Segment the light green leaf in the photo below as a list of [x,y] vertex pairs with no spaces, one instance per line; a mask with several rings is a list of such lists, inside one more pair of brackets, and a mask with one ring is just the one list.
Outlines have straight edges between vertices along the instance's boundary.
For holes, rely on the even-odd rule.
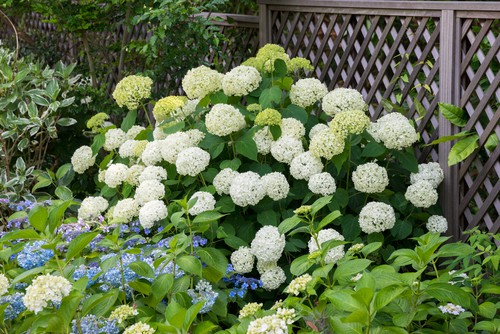
[[278,229],[281,234],[285,234],[297,226],[301,221],[301,220],[298,216],[294,215],[294,216],[288,218],[282,221],[278,227]]
[[448,156],[448,166],[452,166],[464,160],[472,154],[478,146],[479,135],[472,135],[461,140],[456,143],[452,148]]
[[45,229],[47,225],[48,216],[48,212],[46,208],[45,207],[40,205],[37,205],[33,208],[32,208],[28,214],[29,221],[31,225],[32,226],[37,230],[41,232],[43,232]]
[[293,275],[298,276],[302,275],[304,273],[314,264],[314,261],[310,260],[309,259],[309,255],[303,255],[293,260],[292,265],[291,263],[290,271]]
[[188,273],[193,274],[197,276],[202,277],[202,265],[199,259],[193,256],[189,255],[185,255],[180,257],[179,257],[176,262],[177,265],[183,270]]
[[281,97],[282,93],[281,89],[277,86],[273,86],[264,90],[263,90],[259,98],[259,104],[264,108],[270,108],[280,103],[281,101]]
[[371,261],[367,259],[353,259],[355,260],[350,260],[346,262],[339,264],[333,278],[339,282],[347,281],[351,279],[352,276],[364,270],[370,265]]
[[216,221],[225,216],[225,215],[220,213],[216,211],[206,211],[199,214],[194,218],[193,223],[197,224],[208,223]]
[[446,136],[441,137],[435,140],[428,144],[424,145],[424,147],[433,145],[458,139],[469,136],[472,134],[470,131],[464,131],[454,135]]
[[226,271],[227,267],[228,261],[224,254],[218,249],[210,247],[205,247],[196,250],[196,254],[200,257],[201,261],[205,263],[209,268],[212,268],[222,275],[224,275]]
[[98,234],[98,232],[91,232],[87,233],[84,233],[78,236],[73,240],[71,242],[68,248],[68,250],[66,256],[66,261],[68,264],[70,260],[74,257],[80,254],[83,250]]
[[73,195],[71,191],[68,187],[64,186],[58,186],[55,191],[55,195],[62,200],[69,200],[73,198]]
[[56,123],[61,126],[65,126],[64,127],[73,125],[77,123],[77,121],[75,119],[71,118],[60,118]]
[[154,278],[155,276],[154,270],[152,269],[150,265],[144,262],[140,261],[136,261],[129,264],[130,269],[136,273],[137,275],[148,278]]
[[443,116],[454,125],[461,127],[464,127],[467,123],[466,114],[464,110],[457,106],[451,104],[445,103],[438,103],[439,109]]

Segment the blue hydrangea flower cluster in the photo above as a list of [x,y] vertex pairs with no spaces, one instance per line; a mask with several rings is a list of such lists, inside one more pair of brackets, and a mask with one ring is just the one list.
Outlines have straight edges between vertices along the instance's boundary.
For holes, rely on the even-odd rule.
[[8,221],[6,225],[7,230],[18,229],[20,229],[22,225],[30,223],[27,216],[23,216],[25,217],[16,218],[9,220]]
[[232,265],[229,263],[225,273],[230,277],[224,277],[223,281],[228,284],[234,285],[229,294],[229,297],[234,298],[238,297],[243,298],[248,290],[255,290],[263,287],[262,281],[257,279],[253,278],[246,277],[239,274],[234,274],[234,270]]
[[200,302],[204,302],[203,306],[198,313],[206,313],[210,311],[217,300],[218,294],[217,292],[213,291],[211,284],[204,280],[200,280],[197,284],[195,289],[190,289],[187,291],[188,295],[192,298],[192,305],[196,304]]
[[97,283],[98,279],[99,278],[95,276],[101,272],[101,270],[97,262],[93,262],[88,265],[89,266],[83,265],[81,265],[77,268],[76,269],[73,274],[73,279],[76,281],[85,276],[88,278],[87,288]]
[[22,251],[17,254],[17,261],[20,267],[27,270],[42,266],[49,260],[54,256],[54,252],[50,249],[46,249],[40,248],[47,243],[44,241],[35,241],[30,243],[26,243]]
[[109,334],[120,334],[120,329],[116,320],[107,320],[99,319],[94,315],[91,314],[84,317],[77,322],[76,320],[72,320],[72,330],[71,334],[98,334],[102,333]]
[[58,228],[57,233],[61,235],[62,240],[67,241],[65,242],[70,242],[76,238],[78,236],[84,233],[92,231],[91,230],[91,226],[87,223],[81,219],[74,223],[63,224]]
[[23,298],[24,294],[19,292],[13,294],[0,297],[0,305],[4,304],[8,304],[4,312],[4,318],[8,320],[13,320],[17,318],[21,312],[23,312],[26,308],[23,302]]

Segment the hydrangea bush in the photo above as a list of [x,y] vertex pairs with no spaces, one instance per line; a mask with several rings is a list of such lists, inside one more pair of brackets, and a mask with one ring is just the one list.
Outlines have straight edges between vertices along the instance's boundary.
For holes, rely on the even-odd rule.
[[[437,163],[418,164],[412,146],[419,140],[413,124],[403,115],[390,113],[371,123],[362,94],[346,87],[330,91],[318,79],[301,77],[312,69],[310,62],[300,58],[291,59],[278,45],[266,45],[254,57],[223,75],[204,66],[190,70],[181,82],[187,97],[172,96],[149,102],[152,80],[142,76],[128,76],[121,81],[113,95],[117,102],[130,110],[119,127],[106,122],[106,115],[96,114],[87,124],[94,135],[92,145],[79,148],[72,157],[72,171],[93,175],[99,192],[78,200],[62,198],[47,204],[0,202],[14,210],[10,231],[0,239],[0,257],[4,274],[0,276],[0,315],[5,329],[17,333],[197,333],[347,333],[374,332],[407,333],[429,328],[435,331],[464,333],[467,329],[486,330],[500,326],[494,318],[498,308],[498,251],[485,235],[479,233],[471,244],[444,244],[447,224],[437,204],[437,190],[444,174]],[[149,125],[135,125],[138,110],[142,108],[151,116]],[[471,264],[484,261],[483,267]]]

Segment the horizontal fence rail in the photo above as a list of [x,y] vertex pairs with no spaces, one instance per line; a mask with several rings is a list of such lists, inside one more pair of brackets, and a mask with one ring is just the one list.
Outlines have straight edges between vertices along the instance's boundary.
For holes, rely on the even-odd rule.
[[[361,92],[369,105],[372,118],[376,118],[385,111],[382,101],[386,99],[407,109],[409,118],[414,118],[424,145],[440,137],[452,135],[464,130],[476,131],[479,135],[479,147],[473,155],[457,166],[448,167],[447,159],[452,143],[444,143],[437,146],[422,146],[417,152],[420,161],[439,161],[445,172],[445,181],[440,193],[445,215],[452,226],[449,231],[457,240],[465,230],[478,226],[493,233],[500,231],[500,161],[500,145],[491,151],[485,148],[486,141],[494,135],[500,138],[500,51],[500,2],[375,1],[338,1],[260,0],[260,44],[273,43],[282,45],[291,55],[309,58],[314,66],[314,74],[328,85],[329,89],[340,87],[355,88]],[[464,129],[456,129],[438,111],[438,101],[459,105],[468,113],[470,119]],[[414,100],[418,100],[427,111],[423,116],[416,111]]]

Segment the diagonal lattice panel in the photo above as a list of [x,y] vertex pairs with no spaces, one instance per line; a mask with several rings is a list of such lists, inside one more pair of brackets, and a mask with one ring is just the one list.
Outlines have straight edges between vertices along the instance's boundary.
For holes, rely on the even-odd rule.
[[480,137],[478,143],[479,147],[474,154],[461,164],[459,171],[459,179],[461,186],[461,193],[459,211],[463,218],[460,229],[465,230],[478,226],[494,233],[500,232],[500,183],[499,179],[500,171],[500,146],[490,147],[487,143],[495,136],[500,139],[500,51],[500,20],[474,19],[463,19],[461,37],[461,53],[462,59],[460,71],[461,77],[461,97],[460,104],[470,117],[465,129],[479,133]]

